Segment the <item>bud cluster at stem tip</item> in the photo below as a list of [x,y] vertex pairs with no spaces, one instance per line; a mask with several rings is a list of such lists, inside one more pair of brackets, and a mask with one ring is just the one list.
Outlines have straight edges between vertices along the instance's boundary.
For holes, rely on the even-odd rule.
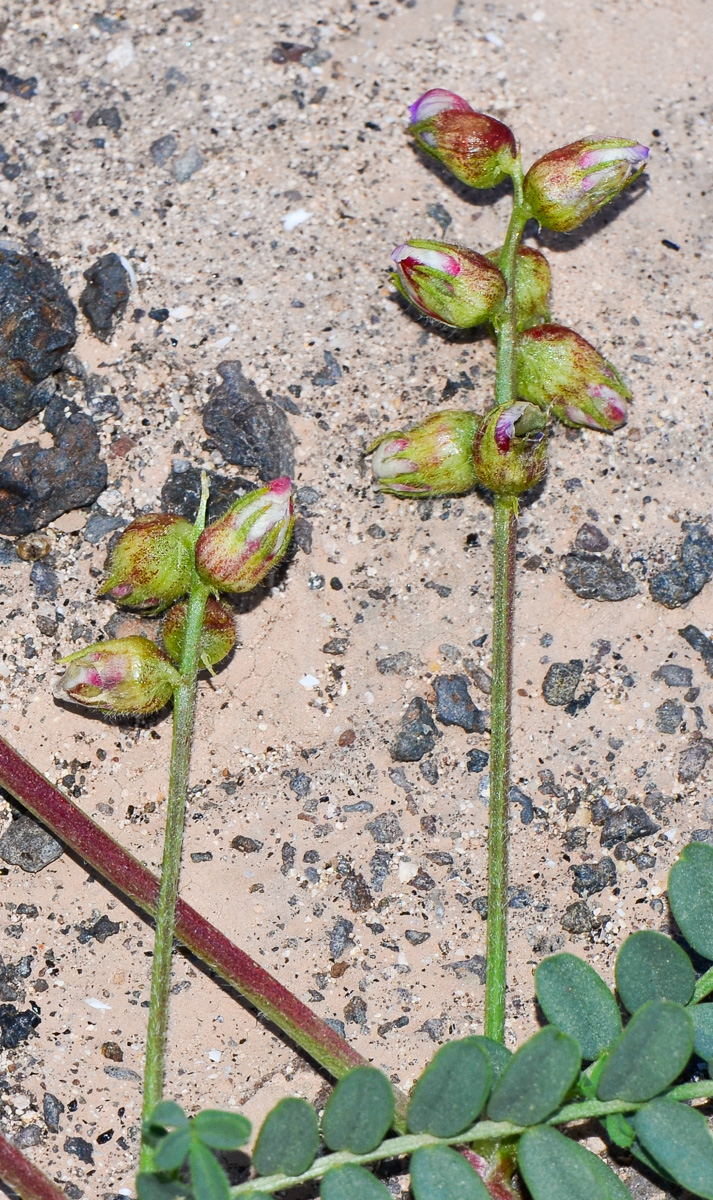
[[441,88],[434,88],[422,95],[410,108],[411,123],[408,130],[421,149],[440,161],[461,181],[473,187],[482,188],[494,187],[509,175],[517,156],[517,145],[512,131],[505,124],[490,116],[477,112],[460,96]]
[[648,148],[634,141],[620,138],[589,137],[550,152],[534,163],[527,172],[524,183],[524,197],[531,214],[542,225],[558,232],[571,232],[638,178],[645,168],[649,153]]
[[396,271],[391,280],[401,293],[427,316],[447,325],[460,328],[470,328],[491,318],[503,301],[507,291],[504,277],[496,264],[487,257],[469,249],[454,244],[425,239],[413,239],[395,248],[391,256],[396,265]]

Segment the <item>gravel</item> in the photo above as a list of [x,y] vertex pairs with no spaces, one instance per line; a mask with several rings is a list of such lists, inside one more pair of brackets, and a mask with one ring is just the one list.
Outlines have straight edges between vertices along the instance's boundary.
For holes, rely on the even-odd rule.
[[117,253],[111,252],[100,257],[84,274],[87,284],[79,297],[79,306],[87,319],[93,332],[103,341],[110,341],[116,326],[124,314],[130,295],[130,278]]
[[396,817],[391,812],[379,815],[371,821],[366,823],[366,827],[376,843],[382,845],[395,843],[403,839],[403,831]]
[[489,713],[478,709],[471,698],[468,687],[468,681],[464,675],[440,675],[434,679],[433,685],[436,696],[436,717],[442,724],[459,726],[470,733],[474,732],[483,733],[488,729]]
[[606,550],[609,546],[609,540],[603,532],[596,526],[590,523],[585,523],[580,528],[577,533],[574,544],[575,550],[596,553],[600,553]]
[[656,709],[656,727],[660,732],[670,734],[675,733],[679,728],[683,720],[684,714],[684,709],[682,704],[678,700],[667,699],[660,704]]
[[45,828],[28,815],[21,815],[13,820],[0,839],[0,858],[8,864],[18,866],[23,870],[30,873],[37,873],[63,855],[63,847]]
[[19,1011],[13,1003],[2,1003],[0,1007],[0,1031],[2,1047],[6,1049],[15,1049],[24,1041],[28,1039],[33,1030],[40,1024],[40,1017],[35,1011],[29,1010]]
[[605,857],[598,863],[587,863],[569,867],[573,877],[572,887],[576,894],[586,897],[602,891],[607,887],[615,886],[617,879],[616,867],[612,858]]
[[566,662],[553,662],[549,667],[542,684],[542,693],[546,703],[552,706],[565,706],[574,700],[576,690],[581,678],[584,665],[582,659],[573,659]]
[[660,827],[645,809],[637,805],[627,805],[619,811],[611,813],[606,819],[603,825],[600,840],[601,845],[605,848],[610,848],[622,842],[630,842],[645,837],[650,837],[659,831]]
[[53,1094],[45,1091],[42,1104],[44,1121],[47,1128],[50,1132],[55,1133],[60,1132],[60,1119],[61,1115],[65,1110],[65,1104]]
[[706,671],[709,676],[713,677],[713,640],[694,625],[688,625],[678,630],[679,634],[696,652],[700,654],[703,660]]
[[160,167],[164,166],[176,152],[178,143],[175,135],[169,133],[154,140],[149,147],[149,151],[154,164]]
[[563,557],[562,566],[565,583],[580,598],[615,602],[629,598],[637,594],[639,590],[638,582],[635,576],[625,571],[615,554],[606,557],[579,550],[574,550]]
[[179,157],[175,159],[172,165],[171,172],[176,182],[181,183],[185,183],[204,166],[204,159],[199,150],[194,144],[185,150]]
[[408,762],[418,761],[434,749],[438,733],[429,706],[422,697],[414,697],[405,712],[390,748],[390,753],[393,761]]
[[227,461],[245,468],[256,468],[265,482],[284,476],[293,476],[295,472],[294,448],[296,439],[284,410],[277,404],[263,397],[253,382],[244,377],[240,361],[222,361],[216,369],[223,381],[212,389],[210,398],[203,411],[203,425],[210,440],[208,445],[216,447]]
[[571,934],[580,934],[590,932],[597,928],[600,923],[600,919],[596,917],[585,900],[581,900],[573,903],[568,906],[560,920],[561,927]]
[[691,668],[686,667],[673,663],[664,663],[651,675],[654,680],[663,682],[669,687],[677,687],[690,688],[693,681],[693,672]]
[[713,753],[713,743],[710,739],[698,737],[691,740],[688,746],[682,751],[679,759],[678,778],[679,782],[692,782],[697,779],[706,766]]
[[681,607],[697,595],[713,576],[713,539],[703,525],[684,522],[682,526],[686,536],[678,550],[676,559],[670,562],[660,571],[650,576],[649,590],[653,600],[669,608]]

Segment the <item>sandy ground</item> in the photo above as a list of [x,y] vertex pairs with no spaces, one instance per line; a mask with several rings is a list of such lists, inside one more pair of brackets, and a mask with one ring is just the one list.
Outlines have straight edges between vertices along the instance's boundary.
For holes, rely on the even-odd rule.
[[[126,519],[156,502],[174,458],[213,465],[199,416],[221,360],[238,359],[262,392],[296,398],[297,485],[317,490],[307,507],[314,547],[298,555],[280,586],[240,619],[241,647],[227,667],[202,685],[182,893],[324,1016],[343,1021],[354,1044],[407,1088],[442,1038],[479,1029],[484,992],[478,976],[450,966],[484,952],[485,925],[471,903],[483,894],[487,813],[480,775],[466,772],[466,751],[487,746],[487,737],[440,725],[435,787],[410,763],[395,780],[388,748],[409,699],[432,696],[433,675],[488,663],[490,603],[490,510],[478,496],[434,505],[432,512],[374,494],[360,456],[371,438],[451,403],[483,411],[492,395],[493,347],[481,334],[443,337],[403,313],[388,284],[388,252],[407,236],[441,236],[429,209],[439,203],[453,219],[447,236],[487,250],[501,243],[508,213],[507,193],[472,195],[418,157],[403,134],[407,103],[431,86],[449,87],[514,126],[527,160],[594,130],[635,137],[653,146],[648,184],[575,236],[532,238],[552,259],[555,317],[578,329],[621,368],[636,394],[629,428],[614,438],[557,433],[546,488],[523,513],[518,613],[513,779],[535,802],[534,822],[513,821],[512,885],[528,891],[527,907],[513,909],[508,1041],[513,1046],[535,1027],[532,971],[543,955],[566,944],[611,978],[616,944],[635,927],[666,928],[665,874],[692,830],[713,831],[710,766],[690,785],[677,781],[678,759],[696,731],[713,725],[713,682],[677,630],[688,622],[711,632],[711,584],[680,612],[651,602],[644,575],[678,549],[684,520],[710,518],[711,119],[710,8],[702,1],[447,3],[443,0],[210,3],[194,21],[159,3],[96,4],[44,0],[6,6],[0,63],[15,75],[39,79],[34,99],[4,95],[2,144],[22,173],[0,182],[2,237],[26,239],[59,268],[76,302],[87,266],[110,249],[130,258],[138,281],[125,318],[109,345],[96,340],[83,320],[75,354],[119,401],[100,424],[110,477],[103,510]],[[34,956],[26,995],[42,1012],[36,1035],[6,1055],[0,1078],[2,1129],[25,1138],[26,1151],[75,1197],[131,1195],[152,937],[149,928],[67,855],[35,876],[10,867],[2,878],[4,961]],[[38,600],[25,561],[0,567],[3,644],[0,730],[55,781],[66,780],[84,809],[155,869],[161,853],[170,719],[143,728],[115,725],[57,706],[49,693],[55,657],[101,634],[114,610],[94,595],[107,544],[84,541],[85,512],[60,519],[49,531],[58,596]],[[188,1107],[237,1105],[256,1121],[286,1090],[315,1098],[324,1080],[208,977],[178,957],[167,1092]],[[572,937],[559,922],[576,897],[568,867],[603,857],[590,805],[595,798],[647,804],[661,832],[635,843],[656,865],[617,862],[618,881],[588,901],[600,928]],[[559,561],[586,520],[598,526],[642,584],[637,596],[616,604],[579,600],[564,584]],[[581,692],[598,690],[576,717],[545,704],[540,689],[549,661],[584,660]],[[677,733],[659,732],[655,708],[682,695],[651,676],[667,660],[692,668],[695,689]],[[185,183],[154,163],[148,146],[169,132],[204,163]],[[270,61],[276,41],[313,45],[315,66]],[[78,926],[105,914],[121,928],[104,942],[78,940]],[[343,886],[351,868],[370,886],[369,907],[355,913]],[[328,938],[340,916],[353,922],[352,944],[335,964]],[[401,833],[380,847],[365,826],[383,813],[396,816]],[[64,1102],[60,1134],[47,1131],[41,1113],[45,1090]],[[381,675],[375,662],[401,650],[414,655],[407,674]],[[0,437],[0,450],[44,434],[39,419]],[[117,106],[121,130],[86,125],[94,110]],[[331,387],[315,385],[328,351],[342,371]],[[569,827],[588,828],[588,845],[566,851],[562,835]],[[444,401],[443,388],[466,372],[472,387]],[[44,636],[36,621],[61,610],[57,635]],[[92,1145],[93,1163],[66,1149],[75,1136]],[[263,843],[253,855],[230,847],[237,834]],[[156,307],[173,312],[163,325],[132,312]],[[101,1046],[119,1043],[124,1079]],[[343,656],[322,652],[332,638],[347,639]],[[289,785],[298,771],[312,781],[302,796]],[[377,849],[391,856],[379,885]],[[414,945],[405,930],[431,935]],[[661,1195],[639,1182],[637,1196]]]

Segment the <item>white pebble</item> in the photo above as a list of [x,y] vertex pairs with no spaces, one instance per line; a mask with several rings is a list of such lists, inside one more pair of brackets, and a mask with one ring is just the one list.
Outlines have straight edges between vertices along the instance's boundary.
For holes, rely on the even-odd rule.
[[287,213],[283,219],[283,226],[287,232],[291,232],[299,225],[310,219],[313,214],[304,209],[298,209]]

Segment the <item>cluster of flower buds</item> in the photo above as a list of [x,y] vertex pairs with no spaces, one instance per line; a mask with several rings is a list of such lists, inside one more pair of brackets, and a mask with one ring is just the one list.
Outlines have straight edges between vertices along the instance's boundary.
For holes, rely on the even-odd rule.
[[630,392],[616,371],[592,345],[574,331],[559,325],[545,324],[526,330],[518,339],[517,364],[517,387],[519,396],[549,411],[566,425],[588,427],[604,432],[612,432],[626,423]]
[[524,197],[531,213],[544,227],[560,232],[571,232],[636,180],[645,168],[649,152],[647,147],[628,139],[599,137],[583,139],[544,155],[529,168],[524,183]]
[[366,452],[372,454],[372,469],[382,491],[397,495],[419,497],[463,494],[472,489],[477,481],[472,461],[472,445],[479,419],[474,413],[462,411],[442,411],[406,431],[385,434],[374,442]]
[[[154,614],[167,610],[161,635],[168,655],[148,638],[133,636],[97,643],[60,660],[68,666],[55,689],[55,696],[107,712],[123,715],[144,715],[156,712],[168,703],[182,678],[176,668],[183,660],[189,610],[187,595],[198,581],[216,592],[246,592],[258,586],[286,553],[294,523],[291,481],[285,477],[246,495],[198,536],[195,528],[183,518],[152,513],[138,518],[126,529],[109,557],[109,577],[100,594],[111,596],[118,604]],[[202,626],[198,638],[198,659],[208,670],[227,656],[235,645],[236,633],[231,609],[212,597],[208,597]]]
[[519,401],[514,404],[497,406],[484,416],[479,423],[472,450],[475,471],[480,484],[500,497],[516,497],[538,484],[545,475],[547,466],[547,423],[545,414],[534,405]]
[[499,268],[487,257],[469,249],[448,243],[423,239],[414,239],[395,248],[391,256],[396,265],[396,271],[391,280],[401,293],[427,316],[444,324],[460,328],[469,328],[489,320],[498,309],[506,295],[505,280]]
[[477,112],[461,97],[444,89],[436,88],[425,93],[410,108],[411,123],[408,131],[423,150],[443,163],[455,176],[468,185],[479,188],[495,187],[510,174],[517,155],[517,146],[513,133],[505,124],[490,116]]

